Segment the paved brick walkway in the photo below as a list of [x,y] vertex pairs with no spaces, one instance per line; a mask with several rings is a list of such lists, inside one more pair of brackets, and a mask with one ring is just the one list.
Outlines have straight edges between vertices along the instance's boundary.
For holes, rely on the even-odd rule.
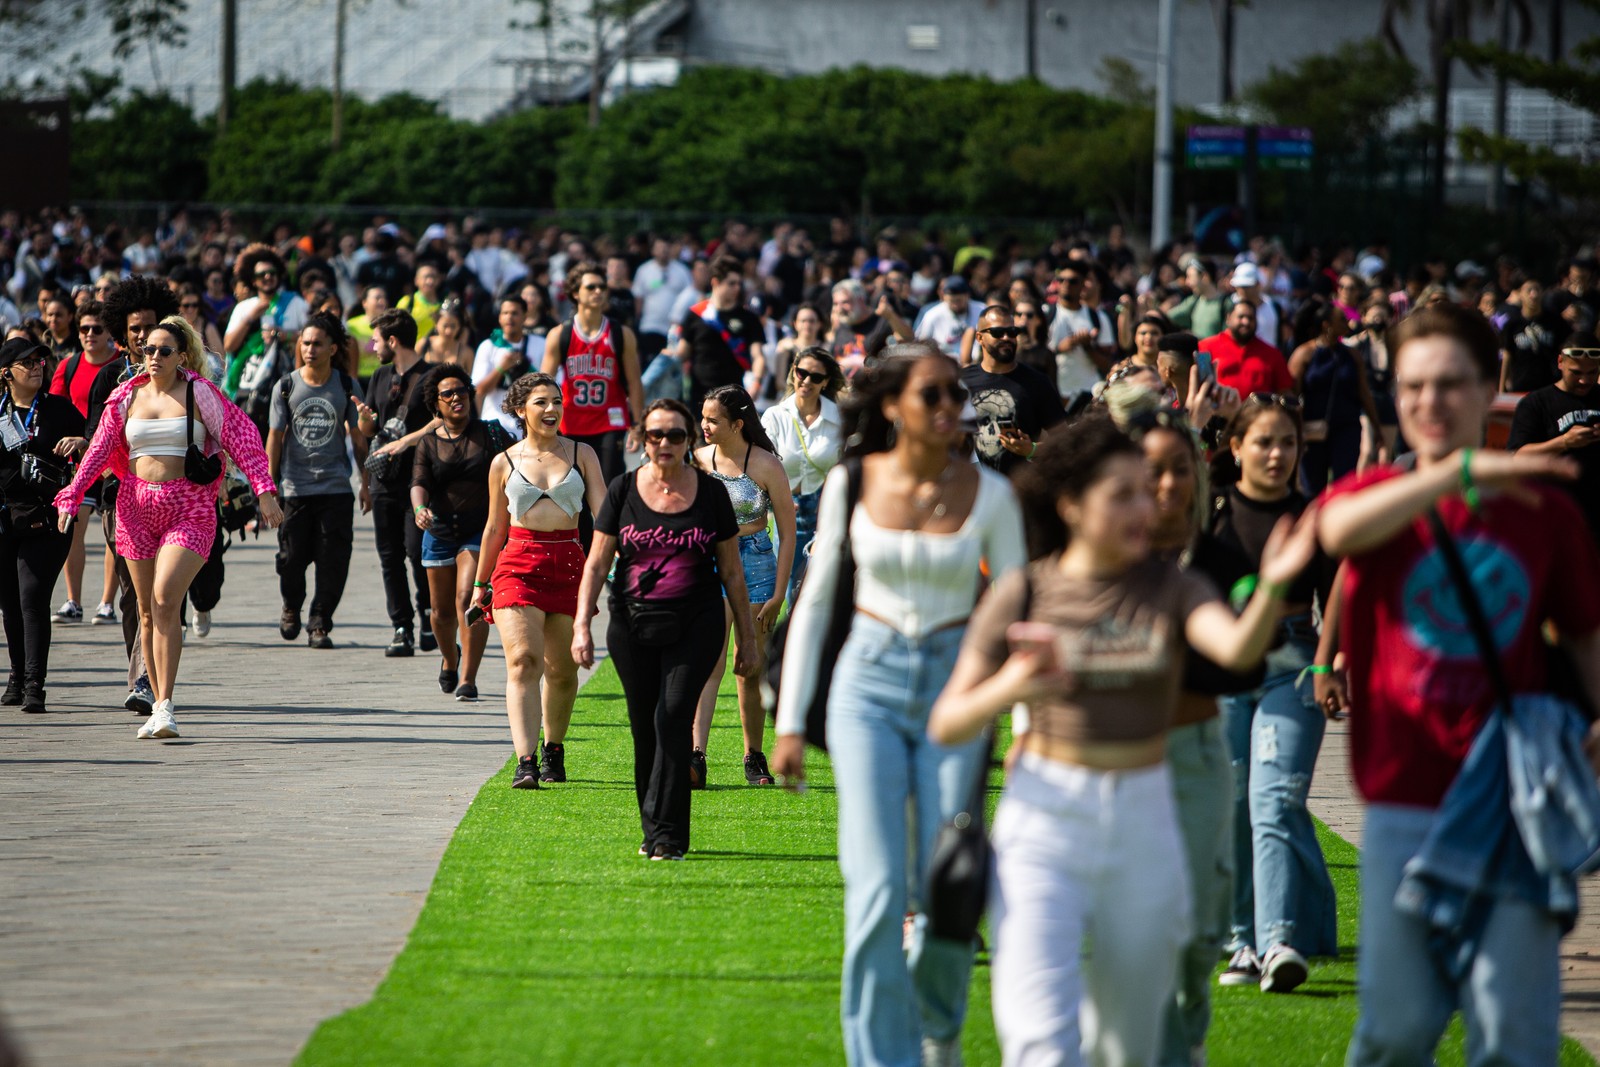
[[[227,553],[227,582],[210,637],[189,639],[176,697],[180,741],[135,741],[138,718],[121,709],[126,669],[118,627],[56,627],[48,716],[0,713],[0,1008],[38,1067],[139,1064],[287,1064],[320,1020],[367,1001],[412,928],[444,847],[480,785],[512,754],[503,706],[504,670],[495,637],[481,677],[482,703],[460,704],[438,692],[436,656],[391,661],[380,654],[389,634],[369,525],[359,519],[354,561],[331,653],[283,642],[276,633],[277,599],[271,538],[236,545]],[[88,574],[100,575],[99,553],[91,549]]]
[[[1600,1058],[1600,878],[1590,877],[1579,883],[1582,899],[1579,923],[1562,944],[1563,1031],[1583,1044],[1593,1054]],[[1310,799],[1310,810],[1338,834],[1359,847],[1361,841],[1363,804],[1355,795],[1348,767],[1348,725],[1330,725],[1319,758]]]

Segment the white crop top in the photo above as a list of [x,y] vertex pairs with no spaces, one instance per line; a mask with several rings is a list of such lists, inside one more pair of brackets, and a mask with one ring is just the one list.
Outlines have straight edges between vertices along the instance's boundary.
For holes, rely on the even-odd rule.
[[[1023,564],[1027,558],[1020,507],[1006,478],[985,468],[978,468],[980,483],[969,515],[958,532],[936,533],[879,528],[859,502],[849,527],[856,572],[855,601],[909,637],[917,638],[969,617],[977,601],[982,562],[987,562],[991,582]],[[812,556],[791,623],[777,714],[777,734],[803,732],[805,709],[811,702],[840,566],[840,555],[846,522],[847,475],[842,466],[831,471],[823,486]]]
[[[128,419],[125,424],[125,436],[129,449],[129,461],[145,456],[185,457],[189,443],[185,439],[187,415],[167,418],[147,419]],[[193,443],[204,447],[205,426],[197,417],[194,422]]]

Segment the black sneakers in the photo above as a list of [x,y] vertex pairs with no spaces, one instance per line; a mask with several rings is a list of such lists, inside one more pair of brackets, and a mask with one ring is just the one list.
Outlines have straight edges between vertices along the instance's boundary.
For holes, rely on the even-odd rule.
[[683,861],[685,857],[684,852],[666,844],[657,844],[651,851],[650,860],[655,861]]
[[334,648],[334,644],[326,630],[318,629],[312,629],[309,634],[309,648],[321,650],[330,650]]
[[420,641],[420,648],[424,653],[436,651],[438,648],[438,644],[431,627],[425,625],[421,632]]
[[412,657],[415,651],[413,641],[412,631],[402,627],[396,629],[389,645],[385,648],[384,655],[389,658],[404,657]]
[[453,670],[441,669],[438,676],[439,687],[443,693],[448,694],[455,692],[459,681],[459,671]]
[[539,777],[542,782],[555,783],[565,783],[567,779],[564,764],[564,744],[548,744],[544,745],[539,764]]
[[46,691],[39,684],[30,682],[25,685],[22,703],[22,710],[27,713],[43,713],[47,710],[45,702]]
[[461,682],[455,689],[454,695],[457,701],[468,702],[476,702],[479,698],[478,690],[475,684],[471,682]]
[[293,641],[297,639],[303,629],[299,610],[285,607],[281,610],[279,631],[282,638],[287,641]]
[[744,758],[744,771],[747,784],[754,785],[775,785],[775,780],[770,771],[763,753],[759,751],[748,752]]
[[531,756],[519,758],[510,787],[516,789],[540,789],[536,760]]
[[689,765],[690,786],[692,790],[704,790],[707,784],[708,776],[707,756],[703,750],[694,749],[691,754]]
[[0,705],[7,706],[20,706],[23,702],[23,689],[22,682],[19,676],[15,674],[11,674],[8,679],[3,694],[0,694]]

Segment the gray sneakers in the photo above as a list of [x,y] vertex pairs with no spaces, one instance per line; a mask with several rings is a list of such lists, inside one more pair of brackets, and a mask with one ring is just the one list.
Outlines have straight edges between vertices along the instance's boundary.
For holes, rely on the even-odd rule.
[[1253,985],[1259,982],[1261,978],[1260,962],[1251,946],[1243,946],[1234,952],[1226,968],[1218,978],[1219,984],[1225,986],[1236,986]]
[[1262,958],[1260,986],[1263,993],[1288,993],[1306,981],[1309,970],[1307,962],[1301,954],[1285,943],[1279,943],[1272,946]]

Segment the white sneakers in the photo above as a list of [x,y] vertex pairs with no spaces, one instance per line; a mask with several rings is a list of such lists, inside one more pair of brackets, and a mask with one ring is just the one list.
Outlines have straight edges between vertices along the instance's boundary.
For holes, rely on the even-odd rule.
[[936,1039],[929,1037],[923,1037],[921,1045],[921,1057],[922,1067],[963,1067],[964,1062],[959,1036],[947,1039]]
[[138,739],[154,739],[177,738],[179,734],[173,713],[173,702],[169,699],[156,701],[151,715],[139,729],[136,735]]
[[93,625],[115,624],[117,619],[114,607],[109,603],[101,603],[95,611],[92,620]]
[[211,629],[211,613],[208,611],[196,611],[194,624],[196,636],[202,638],[207,637]]

